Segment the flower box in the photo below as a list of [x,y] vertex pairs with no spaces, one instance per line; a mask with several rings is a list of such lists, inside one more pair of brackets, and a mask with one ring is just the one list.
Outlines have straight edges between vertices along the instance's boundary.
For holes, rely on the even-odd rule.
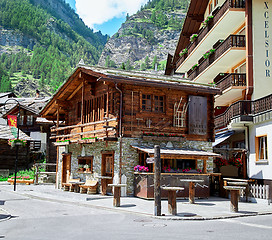
[[[17,179],[16,181],[16,185],[18,183],[26,184],[27,185],[34,184],[34,179],[27,180],[23,179]],[[10,183],[12,184],[10,185],[14,185],[14,179],[9,178],[8,181]]]
[[179,137],[163,136],[143,136],[143,140],[148,140],[148,141],[152,140],[167,141],[175,141],[182,142],[186,139],[183,137]]

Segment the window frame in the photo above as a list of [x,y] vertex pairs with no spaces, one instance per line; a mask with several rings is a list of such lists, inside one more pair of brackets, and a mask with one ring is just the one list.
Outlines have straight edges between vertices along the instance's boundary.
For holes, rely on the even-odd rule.
[[[150,112],[164,114],[166,113],[166,95],[162,94],[150,94],[142,93],[141,91],[140,100],[140,110],[141,112],[152,113]],[[146,100],[150,100],[150,110],[143,109],[143,106],[146,106],[146,102],[144,105],[143,101],[147,99],[143,97],[145,96],[143,95],[150,96],[150,97],[151,98]],[[163,98],[162,103],[163,106],[160,106],[160,100],[161,96]],[[158,107],[158,109],[162,107],[163,108],[162,111],[158,110],[155,109]],[[155,97],[158,97],[158,100],[155,99]],[[158,106],[156,106],[156,101],[158,104]]]
[[[268,162],[268,144],[267,144],[268,142],[267,135],[260,135],[255,137],[255,150],[256,158],[256,162]],[[260,140],[263,139],[265,138],[265,142],[263,142],[263,140],[262,141],[264,144],[264,147],[261,147],[261,143]],[[260,158],[260,155],[262,151],[263,151],[262,156],[263,154],[263,159]],[[260,149],[260,148],[264,148],[264,150]]]

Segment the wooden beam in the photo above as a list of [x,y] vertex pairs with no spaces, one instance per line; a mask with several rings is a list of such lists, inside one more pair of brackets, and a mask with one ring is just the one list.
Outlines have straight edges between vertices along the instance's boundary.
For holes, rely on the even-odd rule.
[[83,86],[83,81],[72,93],[67,99],[68,100],[70,100]]

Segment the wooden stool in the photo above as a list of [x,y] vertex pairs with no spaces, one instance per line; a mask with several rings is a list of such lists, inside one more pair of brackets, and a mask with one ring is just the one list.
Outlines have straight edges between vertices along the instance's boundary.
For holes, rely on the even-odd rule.
[[182,187],[161,187],[162,190],[164,190],[168,191],[168,212],[173,215],[176,215],[177,214],[176,199],[176,193],[177,191],[181,191],[185,189]]
[[232,212],[238,212],[238,202],[240,194],[240,190],[245,190],[246,188],[247,187],[235,186],[224,186],[224,189],[229,190],[231,195],[230,210]]
[[125,187],[128,185],[124,184],[110,184],[107,186],[112,186],[114,188],[114,192],[113,205],[115,207],[120,207],[120,203],[121,191],[121,187]]

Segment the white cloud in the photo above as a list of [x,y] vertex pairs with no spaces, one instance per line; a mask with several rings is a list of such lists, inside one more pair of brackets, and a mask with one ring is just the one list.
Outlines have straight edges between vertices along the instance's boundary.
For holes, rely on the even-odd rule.
[[135,13],[140,9],[141,5],[145,4],[149,0],[76,0],[76,8],[79,15],[83,20],[89,27],[93,28],[94,24],[102,24],[115,17],[124,17],[128,12],[130,16]]

